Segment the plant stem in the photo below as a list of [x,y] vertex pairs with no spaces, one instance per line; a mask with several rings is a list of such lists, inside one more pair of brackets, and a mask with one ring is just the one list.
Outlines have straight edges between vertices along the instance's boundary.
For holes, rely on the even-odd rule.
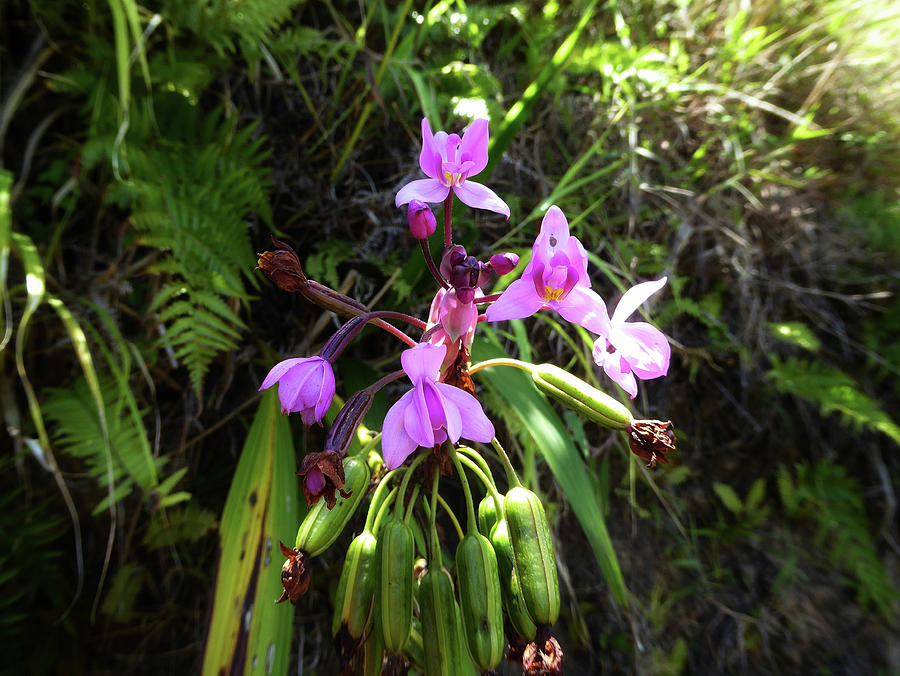
[[511,358],[496,358],[477,363],[468,369],[470,375],[476,373],[482,369],[494,366],[511,366],[531,373],[531,365],[519,360]]
[[449,248],[452,244],[451,221],[451,216],[453,197],[452,189],[448,194],[443,203],[444,231],[444,245],[445,249]]
[[465,472],[463,470],[459,455],[454,447],[449,442],[445,442],[449,448],[450,455],[460,479],[466,503],[467,521],[467,532],[471,533],[477,531],[477,521],[471,492]]
[[507,479],[510,487],[517,486],[523,486],[517,475],[508,456],[496,437],[494,437],[491,442],[506,471]]
[[443,278],[434,261],[432,256],[426,239],[419,240],[425,261],[428,268],[432,275],[441,287],[446,289],[450,287],[449,282]]

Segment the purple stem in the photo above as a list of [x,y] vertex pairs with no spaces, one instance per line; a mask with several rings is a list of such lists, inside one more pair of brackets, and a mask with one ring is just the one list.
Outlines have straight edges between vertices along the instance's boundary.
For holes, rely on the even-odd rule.
[[426,239],[419,240],[425,260],[427,266],[432,275],[441,287],[446,289],[450,287],[450,285],[443,277],[440,273],[433,259]]
[[451,216],[453,196],[453,191],[451,190],[445,199],[443,205],[444,227],[444,248],[447,249],[452,245],[451,220]]

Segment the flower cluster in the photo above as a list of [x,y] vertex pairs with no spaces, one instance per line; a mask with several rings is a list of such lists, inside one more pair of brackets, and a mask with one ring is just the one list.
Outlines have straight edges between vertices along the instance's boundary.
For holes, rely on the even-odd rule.
[[[546,212],[524,269],[501,293],[486,294],[483,287],[520,267],[518,254],[500,251],[481,261],[452,239],[453,200],[509,218],[510,208],[493,190],[473,180],[488,164],[488,122],[476,119],[462,135],[433,131],[424,119],[419,167],[428,178],[409,181],[396,193],[395,205],[405,207],[411,236],[420,242],[422,254],[437,287],[426,322],[404,312],[370,311],[356,301],[305,277],[295,251],[277,240],[278,251],[260,254],[260,269],[282,289],[298,293],[325,309],[350,318],[328,341],[317,356],[289,358],[273,366],[259,389],[277,387],[283,413],[298,412],[304,425],[321,424],[335,397],[334,361],[368,323],[379,327],[404,342],[399,369],[349,397],[329,428],[324,449],[306,453],[298,472],[310,512],[301,524],[294,549],[283,545],[285,598],[295,602],[309,585],[308,559],[329,548],[374,484],[364,529],[351,545],[337,594],[334,630],[343,656],[370,649],[366,636],[375,622],[379,645],[421,668],[432,659],[450,659],[440,651],[468,642],[463,654],[478,672],[495,669],[505,645],[501,604],[522,642],[509,650],[527,669],[560,674],[563,652],[549,631],[559,612],[559,592],[549,531],[539,498],[521,484],[477,396],[471,375],[490,366],[508,365],[528,371],[539,390],[595,423],[626,432],[631,451],[653,468],[676,444],[671,422],[634,419],[627,405],[552,364],[535,365],[509,358],[469,364],[477,324],[525,318],[547,309],[594,335],[591,353],[597,366],[632,399],[637,395],[638,381],[667,375],[671,353],[666,335],[645,321],[628,321],[638,308],[666,285],[667,277],[637,284],[622,294],[611,317],[602,296],[592,288],[585,245],[572,234],[563,211],[554,204]],[[438,621],[429,605],[458,603],[442,572],[436,522],[440,476],[456,472],[467,500],[468,531],[456,553],[456,576],[462,625]],[[387,410],[380,434],[360,454],[346,455],[376,392],[389,383],[407,378],[411,384]],[[407,645],[411,639],[413,552],[422,545],[407,525],[415,511],[420,523],[428,523],[423,552],[429,561],[420,583],[421,659]],[[509,491],[502,497],[490,469],[478,450],[461,445],[461,440],[492,446],[505,468]],[[439,263],[433,260],[427,241],[439,230],[430,204],[443,205],[443,248]],[[487,493],[476,518],[467,473],[482,482]],[[390,322],[399,322],[421,332],[415,339]],[[379,597],[379,581],[391,594]]]

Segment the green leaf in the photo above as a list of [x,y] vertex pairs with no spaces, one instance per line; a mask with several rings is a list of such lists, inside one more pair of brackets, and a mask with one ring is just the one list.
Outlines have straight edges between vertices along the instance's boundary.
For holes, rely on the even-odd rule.
[[808,325],[801,322],[784,322],[780,323],[771,323],[767,324],[773,336],[778,339],[798,346],[811,352],[817,352],[820,347],[820,342]]
[[209,629],[206,639],[202,669],[204,675],[227,673],[256,674],[286,674],[288,670],[294,613],[291,605],[274,605],[281,594],[281,567],[283,559],[278,546],[279,540],[291,544],[304,511],[299,502],[293,446],[287,418],[281,415],[277,394],[270,389],[261,398],[259,408],[248,433],[230,489],[220,523],[219,565],[216,578]]
[[727,509],[736,515],[740,515],[743,510],[743,503],[732,487],[726,484],[717,481],[713,483],[713,489],[724,505]]
[[[505,403],[504,415],[513,416],[522,434],[543,456],[564,493],[589,541],[614,598],[624,607],[628,606],[627,589],[604,520],[597,493],[589,475],[589,471],[565,426],[546,399],[533,385],[530,377],[520,370],[503,367],[493,367],[481,372],[483,380],[495,395]],[[503,349],[483,338],[477,337],[472,352],[481,360],[509,356]],[[486,328],[485,335],[492,336],[492,332]]]

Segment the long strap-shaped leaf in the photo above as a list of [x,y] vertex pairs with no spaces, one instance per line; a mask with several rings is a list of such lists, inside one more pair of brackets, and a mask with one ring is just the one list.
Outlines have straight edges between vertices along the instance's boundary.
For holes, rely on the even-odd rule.
[[489,152],[490,161],[478,180],[486,179],[492,172],[504,152],[529,116],[531,111],[548,84],[559,72],[572,53],[581,33],[592,17],[598,0],[589,0],[583,8],[579,22],[563,42],[535,79],[526,89],[522,96],[510,109],[502,122],[498,131],[491,142]]
[[[522,431],[530,437],[535,447],[542,453],[580,523],[591,545],[614,598],[623,606],[628,606],[627,589],[604,520],[596,492],[588,477],[588,470],[564,425],[543,395],[538,392],[527,375],[518,369],[492,368],[481,372],[485,383],[509,405],[508,409],[520,422]],[[509,356],[503,349],[483,338],[477,338],[473,352],[480,360]]]
[[206,641],[202,671],[203,675],[234,674],[287,674],[294,614],[292,606],[274,605],[281,593],[281,567],[283,560],[278,547],[279,540],[292,544],[301,518],[293,446],[287,419],[280,414],[276,391],[270,389],[264,395],[245,442],[221,518],[219,557],[209,629]]

